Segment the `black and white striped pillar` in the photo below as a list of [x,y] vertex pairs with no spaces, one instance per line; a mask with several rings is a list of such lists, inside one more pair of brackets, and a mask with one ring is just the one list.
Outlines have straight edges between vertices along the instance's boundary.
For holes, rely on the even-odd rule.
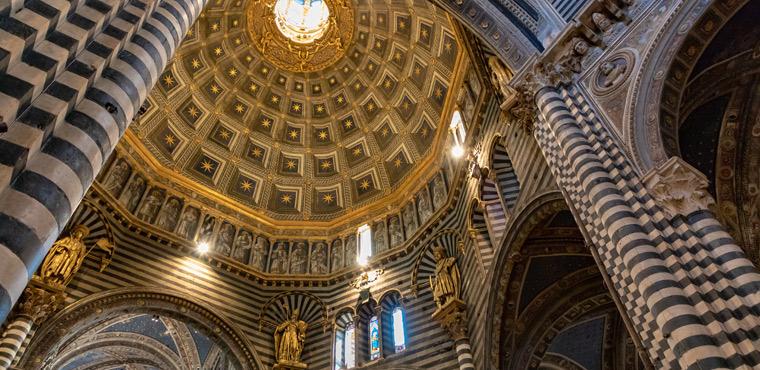
[[626,157],[581,94],[571,87],[565,88],[544,87],[535,95],[541,118],[534,133],[560,187],[564,189],[568,204],[575,209],[579,225],[585,228],[614,286],[612,293],[619,297],[636,331],[633,335],[638,337],[655,367],[676,369],[757,368],[760,364],[760,275],[708,210],[673,217],[669,217],[644,185]]
[[27,316],[17,316],[7,327],[0,342],[0,369],[8,369],[25,341],[34,324],[31,318]]
[[[53,242],[58,236],[169,61],[189,28],[203,10],[206,0],[98,0],[76,1],[48,0],[0,1],[0,114],[10,125],[9,131],[0,137],[0,268],[0,322],[5,319]],[[19,10],[8,15],[10,6]]]
[[457,339],[454,344],[457,355],[457,359],[459,366],[459,370],[470,370],[476,368],[474,367],[473,358],[471,352],[471,348],[468,337],[462,337],[464,338]]

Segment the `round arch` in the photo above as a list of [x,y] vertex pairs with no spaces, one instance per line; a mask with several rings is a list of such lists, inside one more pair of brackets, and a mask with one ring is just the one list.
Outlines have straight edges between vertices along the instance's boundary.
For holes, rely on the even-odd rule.
[[[641,66],[635,76],[635,84],[630,102],[626,110],[626,117],[623,128],[635,165],[644,173],[667,160],[673,153],[673,148],[677,148],[677,144],[666,143],[660,128],[677,125],[671,116],[662,114],[661,106],[666,97],[672,105],[677,106],[686,83],[688,75],[711,40],[731,17],[750,0],[738,0],[731,2],[681,2],[673,12],[668,21],[659,31],[654,39],[653,46],[641,55]],[[672,86],[666,94],[665,85]],[[674,68],[676,61],[679,68]]]
[[145,314],[158,315],[184,321],[189,321],[208,334],[215,337],[227,347],[242,369],[264,369],[253,346],[240,330],[226,318],[186,294],[169,289],[153,287],[129,287],[115,289],[91,295],[76,302],[65,308],[52,317],[39,328],[19,364],[19,368],[37,368],[49,354],[57,352],[67,343],[75,339],[80,335],[105,322],[120,316],[135,314]]

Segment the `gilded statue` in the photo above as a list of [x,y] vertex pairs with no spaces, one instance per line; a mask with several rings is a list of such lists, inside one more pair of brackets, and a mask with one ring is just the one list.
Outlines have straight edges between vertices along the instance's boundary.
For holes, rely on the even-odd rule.
[[303,350],[307,326],[306,322],[299,319],[299,309],[293,310],[289,319],[278,325],[274,332],[275,348],[275,352],[277,363],[276,368],[306,368],[306,365],[300,361],[301,354]]
[[456,264],[456,257],[448,257],[444,248],[439,245],[433,248],[433,252],[436,262],[435,277],[429,277],[429,283],[433,292],[434,299],[436,304],[439,309],[451,301],[459,298],[461,283],[461,276],[458,268]]
[[89,235],[89,230],[86,226],[80,225],[76,225],[71,231],[69,236],[60,239],[54,243],[43,262],[40,273],[43,282],[58,288],[63,288],[70,282],[73,276],[80,268],[85,258],[94,248],[98,248],[106,253],[106,256],[101,257],[100,267],[100,271],[103,271],[110,261],[114,251],[113,245],[105,239],[98,240],[93,247],[88,250],[83,240]]

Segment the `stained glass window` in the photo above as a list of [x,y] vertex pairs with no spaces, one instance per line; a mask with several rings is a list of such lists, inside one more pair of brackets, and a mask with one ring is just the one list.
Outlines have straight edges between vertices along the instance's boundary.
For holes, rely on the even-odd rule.
[[405,335],[404,324],[403,311],[400,307],[396,307],[393,311],[392,315],[393,333],[395,352],[402,352],[405,348]]
[[379,329],[378,320],[377,316],[372,316],[369,322],[370,346],[370,359],[374,360],[380,357],[380,336]]
[[344,345],[344,352],[346,368],[352,368],[356,366],[355,361],[355,350],[354,346],[355,340],[355,328],[353,324],[349,324],[345,330]]

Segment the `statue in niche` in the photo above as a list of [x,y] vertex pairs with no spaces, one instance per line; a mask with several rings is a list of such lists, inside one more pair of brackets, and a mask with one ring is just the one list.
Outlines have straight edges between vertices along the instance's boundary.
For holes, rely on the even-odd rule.
[[292,312],[289,319],[278,325],[274,332],[275,352],[277,363],[274,368],[292,369],[293,368],[306,368],[306,364],[300,362],[301,352],[302,354],[306,334],[306,330],[308,326],[305,322],[299,319],[299,310],[295,308]]
[[129,212],[134,212],[143,193],[145,191],[146,185],[145,180],[141,177],[135,176],[127,188],[122,194],[119,199],[125,206]]
[[430,219],[432,215],[432,211],[427,191],[423,189],[418,195],[418,209],[421,221],[423,223]]
[[342,241],[340,239],[333,241],[332,250],[332,271],[334,272],[340,270],[343,266],[343,246]]
[[357,247],[356,236],[352,234],[347,239],[346,245],[345,260],[345,265],[348,267],[353,267],[357,261],[356,262],[357,251]]
[[202,224],[201,229],[199,235],[199,240],[201,241],[210,242],[213,237],[213,232],[215,227],[216,221],[215,217],[210,215],[206,215]]
[[216,251],[221,254],[226,256],[230,256],[232,245],[233,239],[235,234],[235,230],[234,226],[229,223],[225,222],[221,226],[216,243]]
[[384,221],[379,221],[381,222],[376,223],[373,231],[372,232],[373,239],[373,243],[375,247],[375,252],[380,253],[388,249],[388,240],[385,223]]
[[439,175],[435,177],[432,190],[433,194],[433,205],[436,210],[440,209],[446,201],[446,192],[442,177],[443,176]]
[[448,257],[445,249],[441,245],[436,245],[433,249],[433,254],[436,262],[435,277],[429,277],[429,283],[432,290],[434,299],[436,304],[439,309],[451,301],[459,298],[461,283],[461,276],[456,263],[456,257]]
[[263,271],[265,268],[267,245],[266,246],[267,240],[259,235],[256,239],[252,249],[251,263],[250,264],[254,267]]
[[106,239],[101,239],[97,241],[93,247],[88,250],[83,239],[89,235],[89,229],[83,225],[78,225],[72,228],[69,236],[62,238],[55,242],[46,256],[42,264],[40,272],[41,278],[44,282],[57,288],[62,289],[69,284],[74,274],[78,271],[87,255],[96,247],[100,250],[104,251],[105,255],[101,257],[100,268],[101,273],[110,262],[114,252],[114,246]]
[[150,222],[157,214],[162,202],[163,194],[161,190],[157,188],[151,190],[143,201],[139,210],[136,216],[143,221]]
[[611,29],[612,29],[613,25],[612,21],[608,17],[603,14],[599,13],[592,13],[592,20],[596,27],[600,30],[602,34],[608,34]]
[[188,239],[192,239],[198,222],[199,217],[199,213],[198,209],[191,207],[187,207],[182,215],[182,216],[176,231],[176,233]]
[[307,263],[306,254],[306,244],[303,242],[297,242],[293,248],[291,253],[290,264],[290,274],[302,274],[306,272],[306,261]]
[[246,263],[251,250],[252,238],[250,233],[245,230],[241,230],[238,235],[235,241],[234,251],[232,257],[236,260],[242,263]]
[[394,216],[390,218],[389,223],[390,239],[390,243],[391,249],[402,244],[404,240],[403,238],[403,234],[400,222],[398,216]]
[[404,223],[404,228],[408,237],[414,234],[417,228],[417,224],[412,203],[408,203],[402,210],[402,216]]
[[287,273],[288,264],[287,266],[288,258],[285,242],[277,242],[274,250],[272,253],[272,258],[270,266],[270,272],[274,273],[282,274]]
[[104,185],[106,191],[114,196],[118,196],[131,171],[130,167],[125,160],[121,159],[116,163],[108,179]]
[[326,246],[324,242],[317,242],[314,247],[312,252],[311,267],[311,273],[318,274],[324,274],[328,273],[327,259],[327,255]]
[[160,213],[156,222],[156,225],[161,228],[168,231],[172,231],[176,225],[180,210],[181,206],[179,200],[173,197],[166,203]]

